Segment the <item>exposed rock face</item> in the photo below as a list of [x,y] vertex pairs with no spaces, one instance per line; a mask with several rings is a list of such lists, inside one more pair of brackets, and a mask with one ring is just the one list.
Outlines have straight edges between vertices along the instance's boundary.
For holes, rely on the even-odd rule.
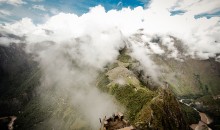
[[103,119],[102,120],[100,119],[101,126],[100,130],[117,130],[115,129],[120,130],[134,130],[136,129],[125,120],[124,121],[124,117],[123,114],[119,112],[120,113],[116,113],[114,114],[110,117],[106,118],[106,117]]
[[[169,90],[158,90],[161,91],[158,96],[154,97],[149,103],[150,104],[145,105],[141,111],[138,115],[137,120],[139,120],[141,121],[136,124],[142,129],[150,129],[154,130],[161,129],[166,129],[175,130],[173,129],[185,130],[189,129],[187,122],[184,117],[185,117],[184,113],[181,109],[181,107],[176,99]],[[149,112],[145,114],[144,115],[145,112]]]

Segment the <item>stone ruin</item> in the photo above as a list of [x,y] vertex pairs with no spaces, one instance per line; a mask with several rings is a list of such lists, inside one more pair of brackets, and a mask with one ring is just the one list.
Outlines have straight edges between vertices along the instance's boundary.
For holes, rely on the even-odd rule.
[[123,114],[119,112],[114,114],[110,117],[108,118],[107,119],[105,115],[104,119],[102,119],[100,118],[101,127],[100,130],[135,130],[135,128],[127,122],[124,118]]

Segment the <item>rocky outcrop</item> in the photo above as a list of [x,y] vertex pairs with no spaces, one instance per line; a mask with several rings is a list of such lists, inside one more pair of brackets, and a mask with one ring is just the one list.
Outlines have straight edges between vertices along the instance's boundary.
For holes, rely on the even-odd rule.
[[112,115],[112,116],[107,118],[106,116],[104,119],[101,120],[100,118],[101,127],[100,130],[117,130],[115,129],[120,130],[134,130],[136,129],[125,120],[124,121],[124,117],[122,113],[119,112]]
[[173,95],[170,90],[161,90],[163,89],[159,90],[158,96],[154,97],[149,103],[144,106],[142,110],[138,113],[136,120],[137,121],[136,125],[141,129],[149,129],[153,130],[162,129],[166,130],[167,129],[174,130],[176,129],[181,130],[185,130],[189,129],[186,118],[185,117],[184,112],[181,108],[180,104],[179,103]]
[[0,117],[0,128],[3,130],[13,130],[14,128],[14,123],[17,118],[16,116],[10,116],[8,117]]

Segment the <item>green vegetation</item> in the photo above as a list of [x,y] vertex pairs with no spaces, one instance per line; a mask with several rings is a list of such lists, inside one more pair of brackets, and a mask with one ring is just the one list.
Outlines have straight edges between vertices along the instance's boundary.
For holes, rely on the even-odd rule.
[[199,98],[197,98],[194,102],[195,105],[197,101],[198,102],[202,104],[202,106],[198,108],[199,110],[207,113],[208,114],[212,114],[210,115],[218,116],[219,118],[220,114],[219,112],[220,110],[220,100],[217,95],[215,99],[215,96],[209,95],[205,95],[207,96],[203,96]]
[[118,60],[122,62],[127,63],[131,62],[131,57],[129,55],[123,54],[121,55],[119,55]]
[[127,108],[126,116],[127,114],[128,116],[130,121],[132,122],[134,121],[137,114],[143,107],[146,103],[150,101],[154,96],[154,92],[152,92],[146,89],[139,89],[136,91],[135,92],[134,86],[130,85],[121,86],[116,84],[111,86],[110,85],[111,90],[111,94],[114,95],[117,100]]
[[130,55],[128,54],[127,53],[127,48],[126,47],[121,50],[120,51],[120,55],[118,56],[118,60],[125,63],[129,63],[132,62],[132,59]]
[[[185,129],[185,130],[189,129],[188,124],[193,121],[187,121],[189,117],[185,113],[190,110],[182,107],[176,99],[174,95],[172,94],[171,90],[164,90],[160,88],[155,90],[151,90],[146,86],[142,84],[137,77],[133,74],[134,68],[130,68],[125,66],[121,66],[119,67],[115,64],[113,68],[112,65],[108,65],[112,67],[107,68],[105,72],[100,73],[99,77],[97,80],[97,87],[104,92],[108,93],[114,96],[118,102],[124,106],[126,110],[125,111],[125,116],[132,124],[140,129],[150,129],[154,130],[159,129],[163,130],[164,129]],[[123,63],[128,63],[129,61],[129,66],[133,66],[129,56],[128,56],[125,51],[118,57],[119,61]],[[125,84],[120,84],[115,81],[118,76],[121,79],[125,80]],[[198,116],[198,112],[196,116]]]
[[[170,85],[169,83],[170,89],[166,89],[156,88],[155,90],[149,89],[150,87],[143,83],[135,73],[138,73],[135,67],[135,60],[133,59],[127,54],[126,49],[123,49],[116,62],[107,66],[104,72],[100,72],[96,86],[102,91],[115,97],[116,101],[125,108],[125,118],[129,120],[129,122],[140,129],[159,130],[178,130],[182,129],[187,130],[189,124],[198,123],[199,117],[198,113],[192,108],[178,102],[173,93],[184,95],[192,90],[190,86],[185,88],[177,88],[175,83]],[[77,107],[66,103],[68,99],[64,99],[58,96],[54,96],[54,87],[43,92],[45,94],[37,94],[33,92],[39,84],[41,73],[35,64],[29,71],[22,71],[22,73],[15,73],[8,80],[10,88],[0,88],[6,92],[0,95],[2,101],[4,99],[14,105],[14,106],[7,105],[12,110],[11,113],[16,113],[18,118],[16,122],[16,129],[53,129],[51,126],[57,127],[54,129],[67,129],[90,130],[85,118],[83,116],[79,111]],[[212,95],[199,98],[195,101],[203,102],[204,105],[220,104],[219,100],[213,100]],[[198,80],[202,87],[202,92],[210,92],[207,86],[202,84],[202,81]],[[118,78],[124,81],[121,83],[117,82]],[[43,98],[46,102],[41,102]],[[43,95],[47,97],[40,97]],[[48,100],[50,103],[46,104]],[[213,107],[219,107],[218,105]]]

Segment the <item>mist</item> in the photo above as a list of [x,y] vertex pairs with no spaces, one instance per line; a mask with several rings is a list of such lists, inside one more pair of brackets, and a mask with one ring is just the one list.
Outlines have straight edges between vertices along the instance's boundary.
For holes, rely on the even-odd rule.
[[[151,56],[155,54],[160,55],[164,55],[168,58],[173,58],[176,60],[184,61],[184,56],[189,56],[192,58],[204,59],[215,58],[218,62],[220,50],[220,41],[219,36],[220,34],[219,17],[213,17],[209,19],[204,17],[196,19],[193,16],[203,13],[193,6],[189,10],[183,7],[188,6],[183,1],[175,8],[187,10],[185,14],[171,16],[169,9],[173,8],[177,1],[173,0],[167,3],[157,0],[153,0],[148,8],[137,7],[133,9],[127,8],[120,10],[111,10],[107,12],[101,5],[91,8],[89,12],[79,16],[75,14],[65,13],[60,13],[51,17],[43,24],[34,24],[31,19],[25,18],[14,23],[10,23],[2,24],[0,28],[1,33],[13,34],[24,39],[7,37],[7,35],[1,35],[0,40],[2,45],[6,45],[10,43],[26,43],[26,52],[33,54],[35,59],[39,64],[42,72],[41,83],[37,91],[46,95],[42,95],[42,103],[52,103],[53,99],[44,100],[44,98],[47,94],[48,90],[53,90],[53,94],[47,95],[53,95],[55,99],[61,98],[66,102],[77,109],[77,111],[83,115],[93,129],[99,128],[99,121],[98,119],[123,109],[122,106],[118,105],[111,96],[101,92],[96,86],[96,80],[99,72],[103,71],[105,66],[114,62],[119,54],[119,50],[124,48],[125,46],[132,50],[130,55],[135,59],[139,61],[141,66],[145,73],[151,75],[154,81],[159,82],[160,72],[160,66],[154,63]],[[174,37],[182,41],[182,44],[188,48],[184,54],[178,50],[174,44],[174,38]],[[199,8],[206,6],[204,2],[200,2],[201,6]],[[154,42],[155,37],[160,38],[159,42]],[[214,2],[219,4],[219,0]],[[211,6],[209,11],[213,9]]]

